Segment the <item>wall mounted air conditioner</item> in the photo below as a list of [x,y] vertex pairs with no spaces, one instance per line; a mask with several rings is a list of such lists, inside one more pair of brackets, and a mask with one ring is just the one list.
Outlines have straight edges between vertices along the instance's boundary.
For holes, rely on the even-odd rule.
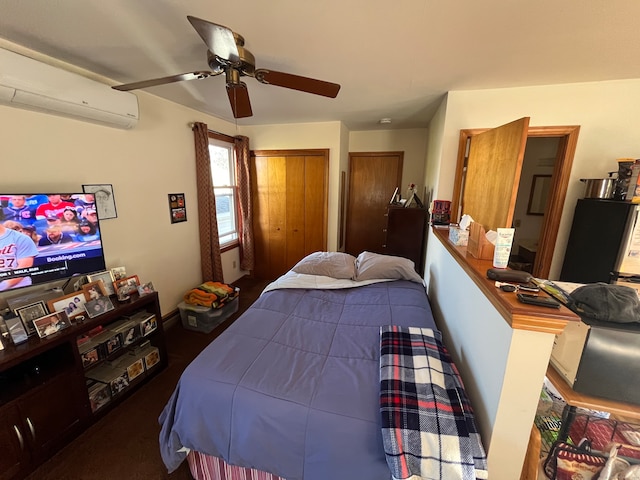
[[74,118],[112,127],[127,129],[133,128],[137,124],[139,117],[138,101],[134,94],[115,90],[107,85],[79,75],[4,49],[0,49],[0,104]]

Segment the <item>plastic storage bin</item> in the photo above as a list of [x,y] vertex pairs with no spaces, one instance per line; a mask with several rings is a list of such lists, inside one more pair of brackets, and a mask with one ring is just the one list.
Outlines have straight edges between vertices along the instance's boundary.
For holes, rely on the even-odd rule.
[[192,305],[182,302],[177,306],[179,310],[183,327],[187,329],[201,332],[208,333],[234,313],[238,311],[239,303],[239,297],[236,297],[224,306],[220,308],[216,309],[196,305]]

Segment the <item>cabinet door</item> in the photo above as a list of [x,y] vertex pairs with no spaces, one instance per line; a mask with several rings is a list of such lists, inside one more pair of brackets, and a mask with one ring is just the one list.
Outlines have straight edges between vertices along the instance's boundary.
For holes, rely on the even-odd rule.
[[0,409],[0,480],[9,480],[17,477],[29,459],[27,451],[25,433],[17,407],[13,406]]
[[43,387],[25,397],[20,403],[19,408],[26,430],[25,434],[37,463],[47,458],[49,453],[58,450],[72,432],[80,426],[80,422],[83,415],[83,404],[87,403],[80,397],[79,384],[83,379],[69,374],[60,376]]

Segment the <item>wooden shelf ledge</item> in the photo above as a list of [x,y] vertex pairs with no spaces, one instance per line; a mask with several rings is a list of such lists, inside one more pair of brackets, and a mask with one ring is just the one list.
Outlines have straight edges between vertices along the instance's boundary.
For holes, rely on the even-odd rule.
[[[567,308],[563,306],[556,310],[543,307],[523,304],[518,301],[515,292],[504,292],[495,286],[495,282],[486,277],[486,271],[492,267],[492,261],[478,259],[469,254],[466,247],[456,246],[449,239],[449,229],[445,227],[431,227],[434,234],[468,275],[484,294],[509,325],[514,329],[557,334],[561,333],[568,322],[580,321],[580,317]],[[539,295],[547,295],[543,291]]]

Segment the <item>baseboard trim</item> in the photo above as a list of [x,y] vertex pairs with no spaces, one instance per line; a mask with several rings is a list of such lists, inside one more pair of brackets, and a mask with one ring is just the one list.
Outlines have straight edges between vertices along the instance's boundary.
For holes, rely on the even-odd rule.
[[180,318],[179,311],[177,308],[162,317],[162,321],[164,329],[170,328],[174,326],[179,323],[180,323]]

